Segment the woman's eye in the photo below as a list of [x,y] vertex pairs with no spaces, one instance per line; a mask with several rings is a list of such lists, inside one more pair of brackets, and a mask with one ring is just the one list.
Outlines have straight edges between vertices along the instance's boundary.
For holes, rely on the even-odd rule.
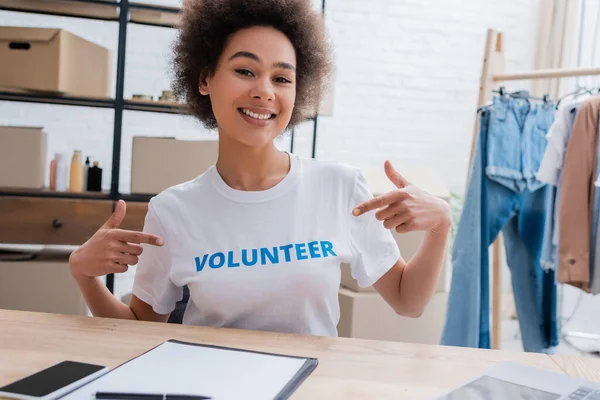
[[241,75],[248,76],[253,76],[252,72],[248,71],[250,70],[242,69],[237,69],[236,72],[237,73]]
[[291,81],[284,77],[279,77],[274,80],[278,83],[292,83]]

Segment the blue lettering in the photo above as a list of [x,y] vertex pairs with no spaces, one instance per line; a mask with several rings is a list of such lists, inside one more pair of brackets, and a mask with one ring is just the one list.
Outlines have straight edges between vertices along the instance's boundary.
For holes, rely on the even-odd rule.
[[241,261],[236,259],[235,251],[219,252],[212,254],[206,254],[194,258],[197,273],[202,271],[208,262],[209,267],[213,269],[218,269],[222,267],[227,263],[227,268],[235,268],[241,265],[248,266],[252,266],[257,265],[260,251],[260,261],[261,265],[272,264],[279,264],[280,260],[279,251],[282,251],[285,262],[291,262],[292,256],[292,250],[295,250],[296,260],[305,260],[311,258],[317,258],[333,256],[337,256],[332,242],[328,241],[311,241],[313,242],[283,245],[278,247],[266,247],[258,249],[241,249]]
[[258,253],[257,249],[253,249],[251,250],[252,254],[252,261],[248,261],[247,255],[248,251],[244,248],[242,251],[242,263],[246,266],[252,266],[256,264],[258,259]]
[[290,250],[291,250],[293,246],[292,244],[288,244],[290,245],[280,246],[280,249],[284,251],[285,260],[286,262],[290,262],[291,260]]
[[323,255],[323,257],[328,257],[328,253],[333,256],[337,256],[337,255],[333,250],[333,245],[331,242],[327,241],[321,241],[321,247]]
[[[225,262],[225,256],[223,253],[219,252],[212,255],[211,256],[209,260],[209,266],[214,269],[217,269],[223,266]],[[219,260],[218,264],[214,262],[216,261],[215,260],[218,256]]]
[[308,256],[306,256],[306,244],[304,243],[300,243],[295,245],[297,259],[299,260],[303,260],[308,259]]
[[209,255],[205,254],[202,259],[202,261],[201,262],[199,257],[195,257],[195,261],[197,273],[203,270],[205,264],[208,257],[208,256]]
[[321,255],[318,253],[319,249],[318,245],[319,245],[318,241],[308,242],[308,248],[310,253],[310,257],[313,258],[321,258]]
[[279,255],[277,249],[277,247],[273,247],[273,252],[272,254],[270,253],[268,248],[262,248],[260,249],[261,253],[261,264],[264,265],[266,264],[266,258],[268,258],[272,264],[278,264],[279,262]]
[[233,259],[234,259],[234,253],[233,251],[229,251],[228,254],[228,268],[237,267],[241,266],[240,265],[239,263],[235,263]]

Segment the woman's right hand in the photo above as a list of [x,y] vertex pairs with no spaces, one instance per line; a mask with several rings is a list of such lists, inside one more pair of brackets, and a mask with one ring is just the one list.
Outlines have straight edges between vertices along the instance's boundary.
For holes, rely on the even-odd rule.
[[165,243],[161,237],[146,233],[118,229],[126,214],[126,203],[120,199],[113,214],[99,230],[87,241],[71,254],[69,261],[71,273],[75,279],[87,279],[114,273],[122,273],[128,271],[128,265],[136,265],[143,249],[140,244],[144,243],[161,247]]

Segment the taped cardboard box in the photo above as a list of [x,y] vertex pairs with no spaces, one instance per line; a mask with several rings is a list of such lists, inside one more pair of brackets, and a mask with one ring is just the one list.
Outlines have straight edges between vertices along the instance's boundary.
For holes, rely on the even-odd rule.
[[39,189],[43,188],[45,184],[47,156],[47,136],[41,127],[6,127],[0,127],[0,187]]
[[214,140],[192,141],[172,138],[148,137],[137,136],[133,138],[131,178],[131,192],[141,194],[157,194],[168,188],[191,180],[205,172],[208,168],[216,163],[218,154],[218,141]]
[[357,292],[341,287],[338,294],[340,305],[340,319],[338,325],[338,335],[342,337],[429,344],[439,344],[445,318],[448,294],[443,292],[434,294],[423,315],[418,318],[403,317],[398,315],[393,310],[378,293]]
[[89,315],[89,311],[78,286],[71,275],[68,263],[70,252],[62,249],[56,250],[48,250],[44,249],[31,255],[23,253],[23,257],[17,257],[19,253],[0,248],[0,308],[23,311],[42,312],[75,315]]
[[111,75],[112,66],[111,54],[108,49],[88,41],[65,30],[46,28],[0,27],[0,87],[15,89],[56,93],[82,97],[105,98],[110,97],[112,80]]

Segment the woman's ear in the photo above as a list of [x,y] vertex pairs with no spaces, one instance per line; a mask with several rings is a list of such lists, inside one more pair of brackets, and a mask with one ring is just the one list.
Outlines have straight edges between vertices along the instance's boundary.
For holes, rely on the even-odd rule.
[[207,75],[203,74],[202,74],[199,79],[199,87],[198,85],[199,93],[202,95],[209,95],[209,92]]

